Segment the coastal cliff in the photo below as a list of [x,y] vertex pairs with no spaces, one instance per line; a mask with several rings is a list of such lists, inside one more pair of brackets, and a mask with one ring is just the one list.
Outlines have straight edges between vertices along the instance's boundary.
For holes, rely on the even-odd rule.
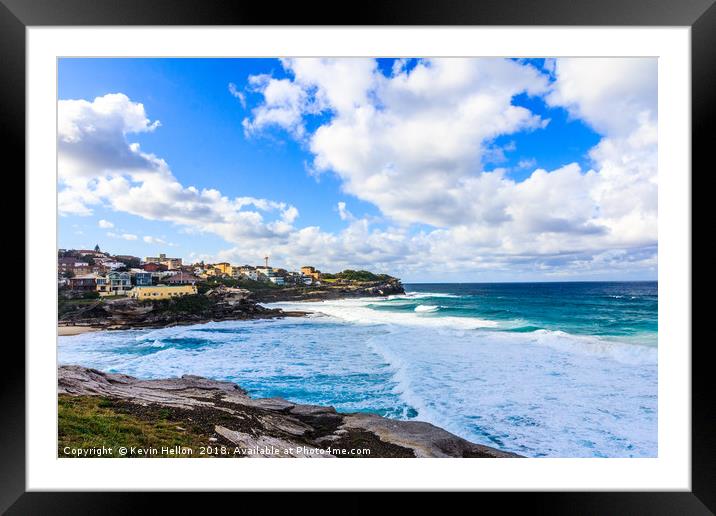
[[143,328],[159,328],[178,325],[199,324],[214,321],[264,319],[280,317],[303,316],[307,312],[293,312],[267,308],[257,303],[251,292],[241,289],[215,288],[208,293],[160,301],[147,301],[141,302],[130,298],[94,300],[88,303],[71,305],[58,313],[59,326],[88,327],[107,330],[117,330]]
[[289,287],[258,292],[255,295],[256,301],[261,302],[302,301],[315,301],[365,297],[380,297],[392,295],[406,294],[401,282],[395,277],[379,281],[324,283],[320,286],[308,287]]
[[392,278],[386,280],[367,282],[342,282],[313,287],[290,287],[265,289],[254,291],[242,288],[234,288],[218,285],[201,294],[160,301],[139,301],[129,298],[104,298],[93,300],[61,301],[58,313],[59,326],[72,327],[85,327],[107,330],[119,330],[141,328],[158,328],[179,325],[199,324],[214,321],[243,320],[305,316],[307,312],[266,308],[259,303],[287,301],[314,301],[347,298],[385,296],[405,293],[404,288],[398,279]]
[[[177,378],[157,380],[141,380],[127,375],[107,373],[75,365],[58,367],[59,421],[59,456],[79,456],[74,450],[105,449],[103,456],[128,456],[117,450],[140,446],[138,450],[157,450],[157,454],[141,453],[135,456],[201,456],[208,448],[210,456],[227,457],[300,457],[322,458],[351,457],[460,457],[493,458],[518,456],[492,448],[472,443],[426,422],[392,420],[374,414],[358,413],[337,413],[333,407],[297,404],[280,398],[252,398],[236,384],[187,375]],[[86,441],[88,433],[93,441]]]

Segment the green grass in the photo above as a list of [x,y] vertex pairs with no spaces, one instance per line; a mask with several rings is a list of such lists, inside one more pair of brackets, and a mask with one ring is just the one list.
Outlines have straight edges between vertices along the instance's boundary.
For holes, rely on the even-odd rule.
[[[168,420],[169,411],[160,414],[158,418],[148,421],[117,409],[111,399],[95,396],[78,396],[60,395],[58,403],[58,457],[72,457],[64,451],[66,447],[78,449],[109,448],[113,450],[105,456],[120,458],[119,447],[156,448],[182,446],[194,450],[192,457],[199,457],[199,447],[209,444],[207,437],[186,427],[189,425]],[[161,453],[150,457],[174,456]]]
[[61,316],[87,306],[98,303],[98,298],[86,299],[67,299],[60,297],[58,299],[58,315]]

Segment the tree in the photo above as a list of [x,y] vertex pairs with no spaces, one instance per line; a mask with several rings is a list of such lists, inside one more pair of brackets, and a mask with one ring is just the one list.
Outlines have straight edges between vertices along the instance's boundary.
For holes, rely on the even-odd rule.
[[100,248],[98,244],[96,244],[94,248],[94,251],[99,252],[100,252]]

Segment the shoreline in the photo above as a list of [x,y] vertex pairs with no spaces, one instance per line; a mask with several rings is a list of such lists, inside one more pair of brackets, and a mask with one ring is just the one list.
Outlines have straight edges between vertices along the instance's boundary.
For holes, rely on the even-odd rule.
[[[609,359],[609,368],[613,367],[615,371],[621,371],[623,370],[631,376],[633,371],[645,370],[643,377],[648,381],[651,377],[649,371],[651,371],[655,362],[655,358],[651,358],[654,354],[651,352],[642,353],[640,349],[625,348],[615,344],[622,344],[619,339],[615,342],[604,341],[603,337],[591,336],[592,338],[585,340],[582,335],[566,335],[561,332],[550,335],[548,331],[542,331],[538,336],[544,335],[544,339],[540,338],[538,347],[530,346],[530,352],[535,351],[538,357],[545,357],[550,358],[556,354],[575,353],[580,357],[578,360],[583,360],[589,364],[604,364],[604,359]],[[298,346],[294,349],[303,350],[303,346],[311,339],[303,335],[304,322],[309,323],[312,317],[321,315],[322,309],[320,308],[321,302],[316,303],[316,305],[306,305],[305,302],[312,303],[311,299],[303,302],[287,302],[284,307],[285,310],[300,310],[305,307],[309,313],[304,312],[302,320],[292,321],[288,318],[283,322],[269,323],[243,324],[239,322],[233,323],[226,322],[225,325],[206,325],[201,323],[193,328],[189,327],[188,330],[176,329],[173,330],[169,329],[167,333],[162,333],[161,340],[161,344],[151,344],[155,347],[162,347],[183,349],[184,344],[180,339],[187,338],[203,337],[201,333],[194,334],[194,328],[200,331],[208,331],[198,329],[203,328],[216,328],[219,333],[228,332],[240,331],[257,332],[268,332],[269,335],[275,336],[286,344],[292,345],[295,341]],[[132,369],[124,369],[118,368],[115,370],[131,374],[135,374],[145,378],[162,378],[174,375],[180,375],[184,373],[190,373],[212,376],[216,373],[216,369],[212,367],[202,367],[198,369],[193,369],[191,356],[189,354],[185,359],[181,361],[181,367],[176,367],[164,368],[161,359],[156,360],[157,368],[143,367]],[[464,438],[478,440],[476,441],[495,446],[495,442],[501,443],[497,446],[501,447],[504,445],[499,441],[487,440],[483,438],[483,434],[477,434],[467,431],[461,426],[454,422],[454,416],[460,415],[461,405],[449,403],[450,411],[437,415],[433,413],[421,411],[420,416],[440,427],[448,429],[453,432],[456,432]],[[499,420],[495,427],[500,431],[508,432],[514,429],[515,435],[512,442],[507,449],[525,454],[530,454],[530,452],[525,452],[529,447],[530,439],[534,438],[534,432],[541,433],[538,429],[533,430],[523,428],[530,425],[520,425],[520,419],[517,419],[517,424],[513,424],[510,420]],[[103,356],[107,356],[111,355],[111,351],[105,352],[102,347],[105,339],[114,340],[118,342],[127,338],[133,339],[132,332],[118,334],[114,337],[107,333],[105,337],[98,336],[96,339],[94,336],[82,337],[78,337],[78,343],[87,339],[89,351],[97,351]],[[643,446],[647,454],[649,442],[643,435],[648,435],[639,430],[643,428],[645,432],[650,428],[648,425],[651,420],[651,416],[648,416],[654,411],[649,411],[651,401],[647,401],[645,407],[644,426],[642,427],[639,421],[635,428],[633,441],[629,436],[629,443],[633,442],[634,446]],[[269,361],[260,360],[258,355],[251,351],[251,346],[247,346],[248,352],[236,352],[235,358],[239,364],[247,363],[253,365],[252,371],[268,371],[264,367],[264,364],[268,364],[268,370],[273,366]],[[488,350],[492,349],[488,346],[485,355],[488,359],[484,363],[495,367],[488,368],[499,373],[503,370],[509,372],[518,370],[522,357],[529,356],[525,354],[515,355],[515,359],[509,363],[495,362],[491,363],[489,357],[494,357],[499,355]],[[66,360],[62,363],[75,363],[82,364],[92,367],[98,367],[105,369],[108,363],[114,363],[101,359],[96,360],[90,355],[83,352],[78,354],[66,355]],[[410,352],[405,355],[391,355],[391,352],[396,350],[389,345],[385,349],[381,346],[372,349],[373,352],[382,349],[388,354],[378,353],[385,363],[390,363],[394,364],[402,360],[410,363],[413,347],[418,344],[407,340],[411,345],[404,348]],[[556,443],[555,446],[561,446],[569,453],[579,454],[585,451],[578,443],[572,443],[567,435],[567,440],[561,441],[561,434],[558,432],[552,432],[549,436],[543,437],[547,443]],[[466,404],[471,408],[469,414],[476,414],[484,419],[487,415],[498,414],[502,413],[500,406],[494,407],[492,403],[484,403],[480,401]],[[594,440],[606,450],[614,450],[615,455],[607,455],[616,457],[637,456],[642,456],[641,451],[633,453],[620,447],[619,443],[614,444],[611,442],[602,442]],[[505,338],[519,346],[525,346],[525,341],[530,340],[530,335],[534,333],[531,331],[526,334],[519,332],[509,335],[501,333]],[[227,355],[222,355],[222,353],[206,356],[209,360],[213,359],[215,361],[206,363],[210,365],[215,363],[223,367],[222,359],[233,357],[234,347],[230,346],[226,348]],[[344,398],[338,397],[322,397],[324,398],[310,396],[299,398],[307,402],[313,401],[319,403],[342,403]],[[410,385],[407,384],[402,387],[409,389],[407,398],[401,397],[401,401],[407,399],[411,401],[415,401],[415,397],[411,398],[409,394],[413,394],[424,399],[432,399],[433,391],[423,389],[423,392],[410,392]],[[630,387],[626,392],[643,393],[650,396],[649,384],[640,381],[629,385],[636,385],[636,387]],[[294,392],[289,385],[289,389],[279,390],[258,390],[263,396],[286,395]],[[497,350],[499,346],[499,340],[496,345],[491,337],[475,333],[476,334],[469,334],[482,343],[484,341]],[[587,405],[583,408],[577,407],[574,414],[578,415],[583,412],[587,414],[598,413],[598,407],[593,404]],[[230,378],[243,384],[248,381],[253,382],[253,376],[249,375],[248,377],[242,375],[234,377],[230,375],[220,375],[219,378],[227,379]],[[359,315],[351,308],[354,303],[350,300],[347,304],[348,308],[344,311],[350,320]],[[335,352],[340,354],[340,349],[346,349],[351,355],[355,350],[350,346],[351,342],[350,338],[346,337],[345,345],[341,344],[339,351]],[[316,367],[307,368],[308,373],[304,375],[307,382],[311,382],[311,379],[316,372]],[[405,417],[405,413],[399,413],[392,409],[385,412],[391,417],[396,417],[400,418]],[[450,391],[435,390],[436,396],[438,392],[442,393],[438,399],[442,399],[450,396]],[[339,410],[356,410],[356,406],[351,405],[349,406],[340,405]],[[342,338],[342,333],[329,333],[321,335],[332,335],[336,341]],[[532,377],[527,378],[528,381],[533,382],[541,377],[539,373],[535,373]],[[406,333],[399,333],[396,335],[405,335],[410,337],[416,333],[409,329]],[[444,361],[442,356],[437,358],[436,364],[441,368]],[[73,347],[71,339],[67,339],[65,343],[71,351]],[[425,341],[428,343],[423,347],[427,349],[427,347],[433,339],[426,336]],[[393,402],[392,398],[387,398],[391,407],[396,407],[397,403]],[[279,328],[283,326],[290,328],[289,333],[285,333]],[[418,369],[413,369],[412,373],[413,381],[418,381],[413,373],[420,372]],[[272,308],[277,307],[282,303],[263,305]],[[283,357],[285,355],[290,358],[291,350],[281,354],[279,356]],[[179,340],[175,343],[171,342],[172,336],[178,336]],[[147,332],[136,332],[140,339],[145,339],[141,336]],[[97,328],[88,329],[83,327],[82,331],[96,331]],[[296,337],[293,337],[293,327],[299,332]],[[546,425],[552,424],[551,418],[546,418]],[[144,340],[151,343],[151,339],[156,338],[152,333],[152,337]],[[411,371],[408,368],[408,373],[401,378],[406,379]],[[308,324],[309,332],[313,330],[312,324]],[[577,343],[571,337],[580,337]],[[170,342],[164,342],[164,337],[168,337]],[[600,397],[602,389],[596,389]],[[382,409],[383,405],[372,405]],[[217,337],[223,342],[224,336]],[[538,397],[537,402],[545,401]],[[363,371],[364,369],[357,368],[356,371]],[[571,399],[568,394],[564,399]],[[320,342],[331,342],[325,339]],[[496,432],[492,435],[503,435]],[[523,410],[521,406],[515,410]],[[606,396],[610,395],[607,388]],[[355,333],[360,335],[360,329]],[[469,353],[466,359],[471,359]],[[270,318],[284,318],[279,316]],[[455,381],[462,381],[458,377]],[[617,427],[614,431],[621,431]],[[450,325],[449,321],[443,324]],[[449,358],[450,352],[445,355]],[[562,340],[569,337],[568,341]],[[571,455],[558,455],[561,456],[573,456]],[[338,302],[338,306],[344,303]],[[329,300],[325,302],[332,304]],[[218,329],[224,327],[228,329]],[[193,324],[192,321],[187,324]],[[586,347],[582,344],[588,344]],[[518,346],[514,349],[520,349]],[[255,348],[259,350],[264,348]],[[506,356],[510,358],[511,354]],[[572,412],[569,411],[571,417]]]
[[73,336],[91,332],[102,331],[104,330],[104,328],[93,326],[66,325],[57,325],[57,332],[58,336]]
[[287,317],[304,317],[312,314],[315,312],[293,311],[281,311],[281,313],[274,313],[263,315],[255,315],[251,317],[210,318],[203,320],[196,320],[172,321],[166,324],[138,324],[134,325],[128,324],[97,326],[99,325],[67,325],[57,324],[57,336],[73,336],[91,332],[108,331],[138,330],[145,329],[160,329],[184,326],[199,325],[213,322],[265,320],[281,319]]
[[405,294],[404,289],[398,281],[383,284],[358,286],[343,285],[318,289],[293,288],[277,289],[267,292],[257,293],[239,289],[217,288],[207,293],[175,299],[168,304],[140,303],[130,299],[101,301],[95,303],[70,305],[67,309],[59,313],[58,336],[78,335],[92,331],[152,328],[156,329],[212,322],[283,318],[288,317],[303,317],[313,312],[299,310],[285,310],[264,306],[276,303],[301,301],[312,302],[327,300],[374,297],[383,297],[393,294]]

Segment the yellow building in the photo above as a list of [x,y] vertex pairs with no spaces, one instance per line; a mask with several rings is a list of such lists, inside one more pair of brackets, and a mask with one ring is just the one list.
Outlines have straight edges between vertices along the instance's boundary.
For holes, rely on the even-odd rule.
[[222,274],[230,276],[232,275],[232,267],[229,263],[225,262],[221,262],[223,263],[218,263],[213,265],[214,269],[218,270],[220,274]]
[[320,280],[321,271],[314,268],[315,267],[309,266],[304,266],[300,268],[302,276],[303,275],[309,277],[316,281]]
[[130,297],[140,300],[156,300],[169,299],[182,296],[197,294],[197,289],[195,285],[179,285],[175,286],[163,285],[159,285],[155,286],[135,286],[130,292]]

